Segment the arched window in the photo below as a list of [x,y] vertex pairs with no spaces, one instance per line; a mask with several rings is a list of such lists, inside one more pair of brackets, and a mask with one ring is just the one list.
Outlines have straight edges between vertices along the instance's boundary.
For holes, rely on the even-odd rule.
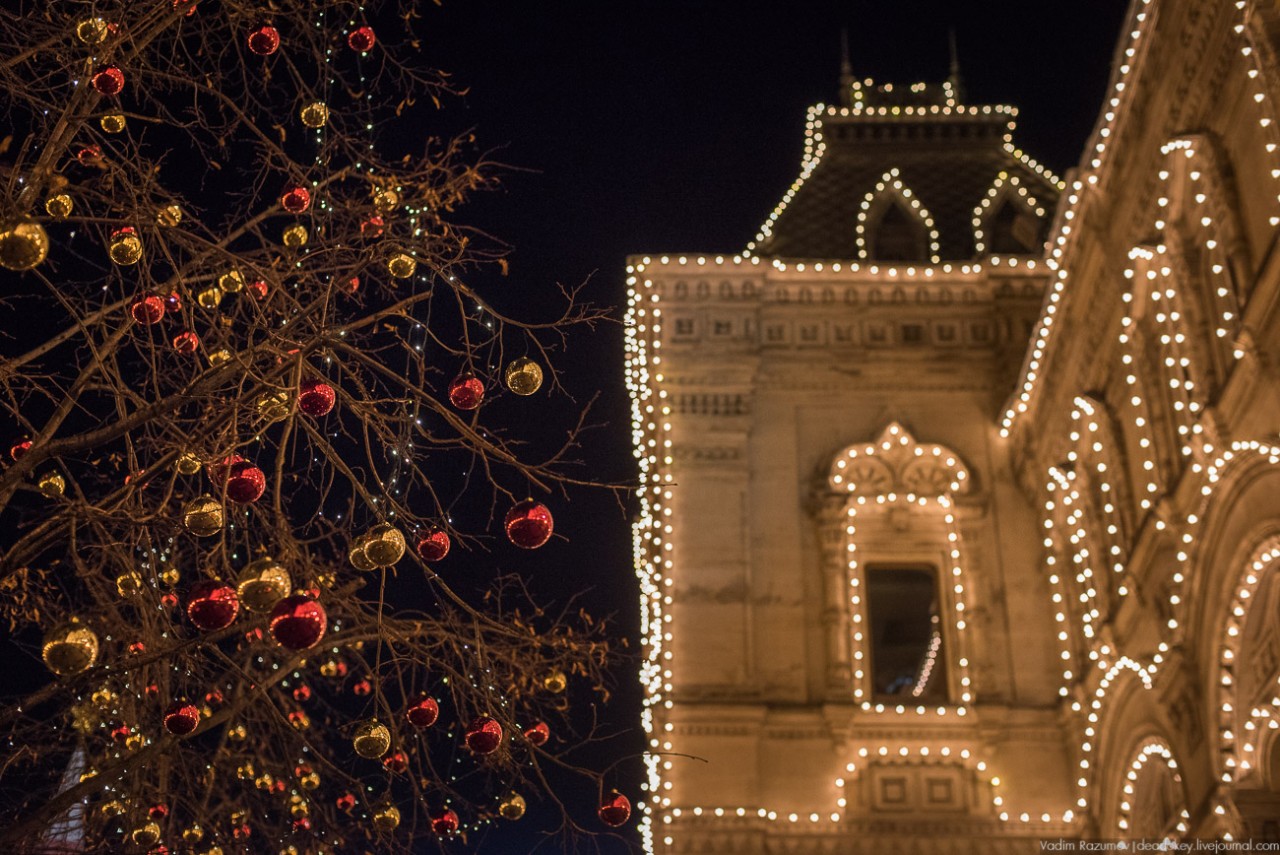
[[928,260],[928,237],[924,226],[916,215],[908,212],[898,201],[886,205],[879,221],[870,225],[868,255],[871,260],[923,262]]
[[1013,202],[1007,196],[997,209],[990,222],[991,237],[990,252],[998,254],[1022,254],[1037,253],[1041,251],[1043,244],[1042,230],[1043,222],[1023,207]]

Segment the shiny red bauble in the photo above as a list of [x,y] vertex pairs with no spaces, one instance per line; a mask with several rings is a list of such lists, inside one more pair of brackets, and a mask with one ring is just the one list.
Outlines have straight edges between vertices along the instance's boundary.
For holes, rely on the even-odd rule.
[[239,503],[251,503],[257,501],[264,493],[266,484],[265,475],[261,469],[247,461],[237,461],[230,466],[226,480],[226,495],[229,500]]
[[271,25],[263,24],[250,31],[247,40],[248,47],[253,53],[263,56],[275,53],[280,44],[280,36],[278,30]]
[[439,836],[447,836],[457,831],[459,824],[459,817],[451,808],[431,813],[431,826],[434,833]]
[[256,280],[248,285],[248,290],[256,300],[261,300],[265,299],[269,290],[268,284],[262,280]]
[[163,725],[169,733],[180,736],[188,734],[195,730],[200,720],[200,710],[195,704],[185,701],[174,701],[166,710],[163,717]]
[[537,721],[532,725],[524,729],[525,738],[535,747],[539,747],[547,743],[550,737],[550,732],[549,727],[544,721]]
[[405,715],[410,724],[417,728],[422,729],[430,727],[437,721],[439,714],[439,708],[437,702],[429,697],[423,697],[407,708]]
[[468,748],[476,754],[485,755],[493,752],[500,746],[503,736],[503,730],[499,722],[489,716],[481,716],[474,719],[468,726],[465,733],[465,741]]
[[614,789],[608,796],[603,799],[598,809],[598,814],[602,822],[611,827],[619,827],[626,823],[630,817],[631,811],[631,804],[628,798]]
[[361,236],[367,239],[375,239],[380,237],[384,234],[385,222],[381,216],[374,215],[361,222],[360,228]]
[[372,691],[372,684],[366,679],[361,679],[352,686],[352,692],[357,696],[364,697],[370,695]]
[[344,812],[352,810],[356,804],[356,799],[354,795],[347,793],[338,797],[335,801],[336,806]]
[[472,375],[459,375],[451,384],[449,388],[449,397],[454,406],[462,410],[474,410],[479,407],[484,397],[485,389],[483,382]]
[[14,442],[11,446],[9,452],[12,460],[17,461],[31,449],[32,445],[32,441],[28,439],[22,439]]
[[165,316],[165,301],[157,295],[150,294],[137,297],[131,303],[129,309],[131,315],[137,323],[147,325],[158,323]]
[[554,531],[554,520],[549,510],[545,505],[529,499],[515,505],[508,512],[503,523],[508,539],[516,546],[526,549],[534,549],[542,546],[548,541]]
[[198,628],[205,631],[212,631],[222,629],[230,625],[236,618],[240,605],[235,588],[221,581],[208,579],[200,581],[193,586],[189,595],[186,609],[188,618]]
[[92,75],[91,82],[96,91],[105,96],[114,96],[119,94],[123,89],[125,82],[125,77],[123,71],[115,65],[106,65]]
[[292,186],[283,193],[280,200],[281,207],[289,213],[298,214],[305,212],[311,205],[311,194],[305,187],[297,186]]
[[450,549],[451,543],[449,536],[446,532],[438,528],[433,528],[420,537],[416,545],[417,554],[426,562],[437,562],[446,557]]
[[153,820],[158,822],[166,818],[169,814],[168,806],[164,804],[157,804],[152,806],[148,810],[148,817]]
[[289,650],[299,651],[314,647],[325,635],[327,628],[327,615],[322,605],[314,599],[305,595],[292,595],[281,600],[273,607],[269,622],[269,630],[276,643]]
[[336,401],[336,392],[332,386],[318,379],[307,379],[300,384],[298,401],[299,409],[310,416],[319,417],[326,415],[333,409]]
[[200,340],[197,334],[191,331],[184,331],[175,336],[172,342],[173,348],[178,352],[184,354],[194,354],[199,348]]
[[76,154],[77,161],[82,165],[94,165],[100,162],[102,158],[102,152],[100,147],[96,145],[89,145],[79,149]]
[[347,41],[350,48],[361,53],[365,53],[372,49],[376,42],[376,37],[373,29],[368,26],[363,26],[349,33]]
[[182,305],[181,295],[177,291],[173,291],[168,296],[164,298],[165,306],[166,310],[171,313],[176,313],[181,311]]
[[383,761],[384,767],[390,771],[397,774],[402,774],[408,770],[409,764],[407,755],[401,751],[397,751],[388,755]]

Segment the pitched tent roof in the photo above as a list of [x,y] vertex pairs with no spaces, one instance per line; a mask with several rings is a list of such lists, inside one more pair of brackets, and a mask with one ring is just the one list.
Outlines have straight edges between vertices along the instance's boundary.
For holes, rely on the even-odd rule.
[[918,217],[929,235],[929,260],[950,261],[969,260],[985,253],[975,227],[975,212],[982,222],[994,207],[991,200],[1012,194],[1036,228],[1038,240],[1044,240],[1062,184],[1056,177],[1017,150],[1012,143],[1015,109],[1003,106],[970,106],[958,104],[953,83],[874,86],[870,80],[845,84],[845,107],[818,106],[810,109],[805,159],[800,176],[748,248],[750,254],[790,259],[874,259],[873,228],[878,212],[893,200]]

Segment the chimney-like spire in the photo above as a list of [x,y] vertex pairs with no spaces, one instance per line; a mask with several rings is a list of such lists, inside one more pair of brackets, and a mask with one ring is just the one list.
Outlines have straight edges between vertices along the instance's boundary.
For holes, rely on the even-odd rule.
[[963,103],[963,89],[956,40],[955,30],[953,28],[948,30],[949,51],[950,61],[948,82],[951,87],[953,95],[957,103]]
[[849,49],[848,32],[847,27],[841,29],[841,59],[839,83],[840,87],[839,99],[842,106],[847,107],[853,107],[853,92],[856,82],[853,74]]

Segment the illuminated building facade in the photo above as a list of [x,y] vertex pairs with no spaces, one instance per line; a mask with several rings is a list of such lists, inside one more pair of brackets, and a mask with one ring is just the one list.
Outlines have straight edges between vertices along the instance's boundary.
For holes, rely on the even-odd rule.
[[657,255],[631,258],[627,372],[644,490],[635,543],[646,635],[645,683],[651,754],[643,830],[648,849],[662,853],[991,853],[1040,851],[1039,840],[1065,837],[1280,838],[1280,352],[1280,259],[1272,248],[1280,218],[1280,5],[1133,0],[1103,110],[1079,168],[1064,183],[1014,147],[1011,108],[965,105],[957,82],[894,88],[843,77],[840,105],[811,108],[802,174],[741,256]]

